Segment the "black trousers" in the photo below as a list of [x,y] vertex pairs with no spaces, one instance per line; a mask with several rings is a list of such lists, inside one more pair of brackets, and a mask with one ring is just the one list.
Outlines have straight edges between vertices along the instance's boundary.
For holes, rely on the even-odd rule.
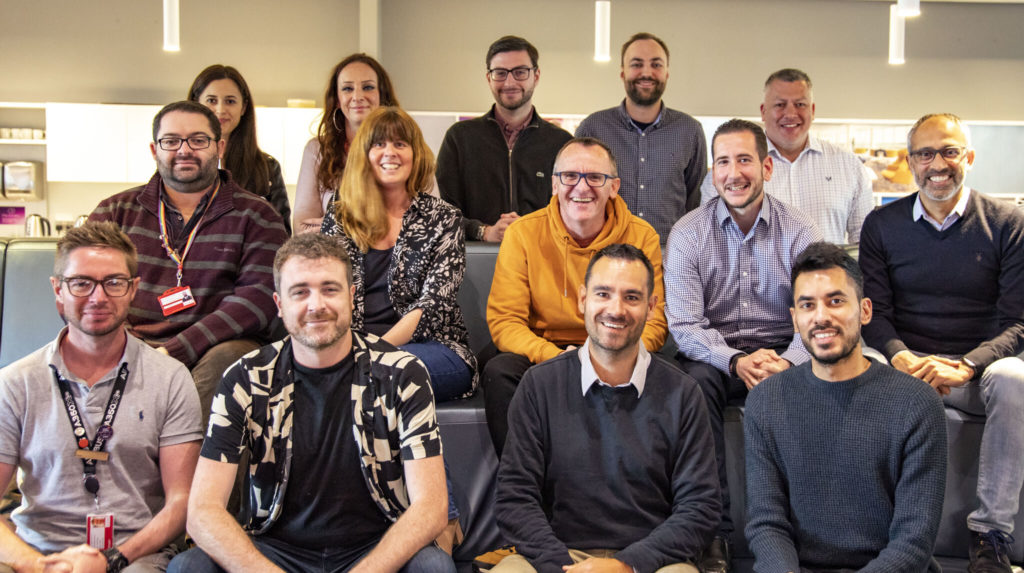
[[508,432],[507,414],[509,405],[517,387],[523,375],[533,364],[529,359],[522,355],[511,353],[499,353],[488,361],[484,367],[481,381],[485,404],[485,410],[489,432],[497,455],[500,459]]

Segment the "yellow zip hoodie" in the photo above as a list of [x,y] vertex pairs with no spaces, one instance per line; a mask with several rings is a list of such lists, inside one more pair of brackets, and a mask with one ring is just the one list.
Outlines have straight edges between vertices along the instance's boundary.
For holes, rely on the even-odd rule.
[[565,345],[581,345],[587,338],[583,317],[578,308],[578,289],[584,282],[585,272],[592,255],[604,247],[616,243],[632,244],[642,250],[654,266],[654,294],[658,297],[655,315],[647,322],[641,339],[648,351],[657,352],[663,345],[668,334],[664,309],[664,289],[662,275],[662,257],[658,234],[649,223],[631,214],[621,197],[614,196],[607,202],[605,226],[587,247],[580,247],[570,235],[561,219],[557,195],[553,196],[548,206],[518,219],[507,228],[498,255],[487,307],[487,320],[492,339],[499,351],[524,355],[534,364],[556,357]]

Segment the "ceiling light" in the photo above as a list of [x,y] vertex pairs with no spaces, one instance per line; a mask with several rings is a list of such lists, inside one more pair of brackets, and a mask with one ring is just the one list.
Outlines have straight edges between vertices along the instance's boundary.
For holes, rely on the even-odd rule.
[[892,65],[899,65],[905,63],[905,19],[899,13],[898,6],[893,3],[890,7],[889,51],[889,58],[888,63]]
[[163,0],[163,51],[175,52],[180,51],[180,29],[179,0]]
[[610,61],[610,16],[611,4],[610,0],[599,0],[595,2],[595,43],[594,60],[600,62],[606,62]]

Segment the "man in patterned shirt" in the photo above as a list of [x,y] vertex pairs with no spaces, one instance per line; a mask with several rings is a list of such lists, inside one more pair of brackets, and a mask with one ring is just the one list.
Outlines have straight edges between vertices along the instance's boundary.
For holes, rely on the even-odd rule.
[[[774,163],[773,177],[765,185],[766,192],[798,208],[812,218],[823,232],[825,240],[837,244],[858,244],[863,220],[873,208],[872,186],[868,170],[855,155],[832,143],[819,139],[809,132],[815,115],[811,78],[799,69],[786,68],[772,73],[765,82],[764,99],[760,109],[768,140],[768,149]],[[700,187],[705,202],[718,196],[709,174]]]
[[[282,246],[274,261],[275,301],[290,337],[245,356],[227,371],[215,396],[209,429],[197,468],[188,516],[188,529],[199,547],[174,559],[168,572],[347,570],[352,572],[403,571],[455,572],[451,558],[432,543],[447,523],[447,498],[440,438],[427,371],[414,357],[374,337],[370,339],[350,329],[353,295],[351,262],[343,246],[328,236],[304,233]],[[243,530],[225,508],[243,450],[250,451],[247,518]]]
[[620,75],[623,80],[627,96],[619,106],[596,112],[584,119],[576,130],[576,137],[594,137],[606,143],[617,157],[621,184],[619,193],[633,214],[651,223],[664,245],[673,224],[683,215],[700,204],[700,184],[706,172],[706,144],[703,129],[698,121],[689,115],[666,107],[662,100],[669,74],[669,55],[667,45],[654,34],[641,32],[634,35],[622,45]]
[[728,537],[734,532],[724,457],[723,411],[730,399],[746,397],[746,392],[768,377],[810,358],[794,330],[789,311],[791,300],[790,270],[798,255],[812,242],[821,240],[821,233],[807,215],[764,193],[764,183],[772,177],[773,162],[768,153],[765,133],[757,124],[736,118],[719,126],[712,140],[712,175],[719,197],[683,217],[671,230],[665,273],[668,326],[679,348],[678,359],[683,369],[697,380],[704,393],[715,442],[723,510],[719,533],[706,552],[701,570],[715,573],[729,571]]

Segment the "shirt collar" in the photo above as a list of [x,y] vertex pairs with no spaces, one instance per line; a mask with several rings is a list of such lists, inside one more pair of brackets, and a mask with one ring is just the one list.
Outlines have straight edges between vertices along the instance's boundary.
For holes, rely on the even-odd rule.
[[970,188],[964,185],[960,198],[944,221],[940,222],[935,220],[927,214],[922,204],[919,191],[914,202],[912,212],[912,220],[916,222],[922,218],[939,230],[945,230],[963,216],[970,196]]
[[[808,152],[823,153],[823,147],[820,140],[812,134],[809,133],[807,143],[798,158]],[[789,163],[789,160],[784,157],[772,141],[768,138],[767,142],[769,155],[773,157],[774,160],[781,160]]]
[[[69,326],[64,326],[56,338],[50,345],[47,351],[47,362],[58,370],[61,376],[66,380],[87,386],[87,384],[68,370],[63,360],[60,350],[60,344],[67,334]],[[121,365],[127,362],[133,362],[138,353],[138,348],[133,345],[134,336],[126,333],[127,339],[123,353],[117,364],[107,373],[103,377],[97,384],[109,381],[114,380]]]
[[[600,380],[594,368],[590,358],[588,337],[587,341],[577,350],[581,366],[581,389],[584,396],[594,384],[609,385]],[[632,385],[636,388],[638,397],[642,394],[645,386],[646,376],[651,360],[651,356],[642,343],[637,342],[639,349],[637,359],[629,382],[621,387]]]
[[[732,219],[724,200],[720,196],[716,198],[717,202],[715,209],[715,214],[719,229],[723,226],[727,220]],[[763,192],[764,199],[759,214],[759,220],[763,220],[766,225],[770,226],[771,220],[771,210],[768,203],[772,200],[768,194]]]
[[[644,131],[638,127],[629,114],[626,108],[626,99],[623,99],[618,109],[625,122],[626,126],[639,132]],[[665,109],[665,107],[663,99],[660,103],[659,115],[656,118],[648,127],[655,127],[659,125],[661,120],[662,120]]]

